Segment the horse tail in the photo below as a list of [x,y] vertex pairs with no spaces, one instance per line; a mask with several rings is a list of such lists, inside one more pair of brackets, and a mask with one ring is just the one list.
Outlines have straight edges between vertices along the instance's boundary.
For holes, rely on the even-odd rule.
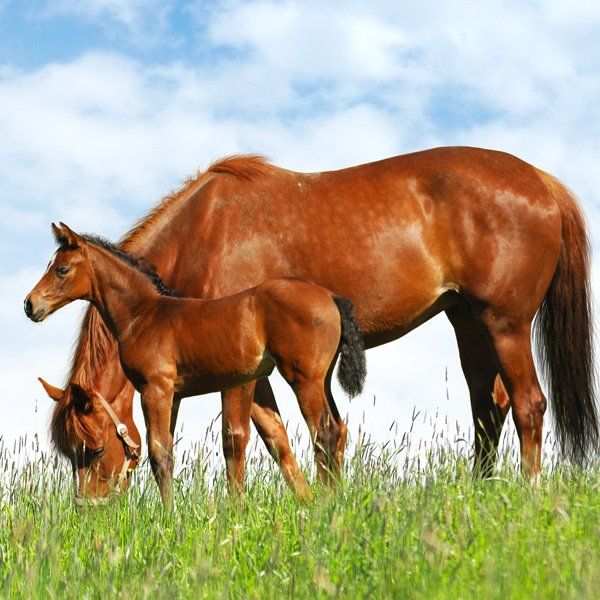
[[556,269],[552,281],[535,320],[535,336],[547,384],[557,437],[563,456],[581,465],[598,450],[599,439],[598,412],[595,401],[595,384],[592,313],[590,283],[590,249],[584,216],[575,197],[561,182],[544,172],[538,172],[557,202],[562,217],[562,243]]
[[352,302],[340,296],[332,296],[340,314],[341,324],[340,355],[340,361],[337,374],[339,383],[344,391],[352,398],[362,392],[367,371],[364,342],[357,323]]

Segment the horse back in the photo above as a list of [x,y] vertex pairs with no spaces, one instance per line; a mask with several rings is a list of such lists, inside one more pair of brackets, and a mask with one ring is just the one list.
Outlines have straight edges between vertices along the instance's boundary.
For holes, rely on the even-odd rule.
[[[294,276],[314,282],[352,301],[369,346],[396,338],[446,306],[439,298],[454,291],[488,299],[500,283],[506,293],[530,279],[536,300],[554,266],[560,242],[560,218],[554,199],[532,166],[506,153],[472,148],[439,148],[340,170],[317,173],[299,173],[271,166],[268,172],[249,180],[228,174],[212,175],[173,216],[160,234],[173,245],[161,244],[161,254],[156,256],[172,286],[194,296],[217,298],[255,286],[266,280]],[[539,281],[530,274],[518,281],[527,261],[544,267]]]

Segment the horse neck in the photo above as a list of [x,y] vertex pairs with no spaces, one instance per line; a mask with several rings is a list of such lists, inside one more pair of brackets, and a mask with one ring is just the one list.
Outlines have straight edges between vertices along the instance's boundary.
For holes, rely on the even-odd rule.
[[95,305],[110,331],[117,341],[122,338],[135,320],[136,316],[160,297],[154,286],[144,274],[124,262],[107,251],[96,247],[91,247],[89,254],[91,267],[94,274],[94,281],[91,301]]
[[[203,266],[197,262],[197,251],[189,249],[191,241],[181,244],[181,222],[191,221],[196,224],[213,213],[209,210],[203,218],[189,212],[193,206],[195,212],[204,206],[209,206],[208,202],[189,201],[207,193],[204,179],[183,192],[163,210],[154,211],[158,214],[146,218],[147,224],[130,234],[120,246],[125,250],[136,255],[147,257],[151,263],[155,265],[163,280],[179,291],[195,296],[200,292],[195,283],[202,281]],[[80,334],[68,380],[78,383],[92,381],[95,387],[105,390],[104,395],[109,398],[114,396],[114,387],[120,384],[122,389],[128,382],[119,365],[118,352],[113,336],[106,331],[102,324],[106,322],[103,317],[97,318],[95,310],[89,310]],[[176,280],[172,280],[175,265],[179,265],[182,254],[187,260],[194,257],[193,268],[189,270],[195,276],[187,278],[188,270]],[[132,409],[133,393],[127,394],[130,414]],[[168,244],[160,243],[166,236],[174,241]],[[190,288],[190,281],[195,285]]]

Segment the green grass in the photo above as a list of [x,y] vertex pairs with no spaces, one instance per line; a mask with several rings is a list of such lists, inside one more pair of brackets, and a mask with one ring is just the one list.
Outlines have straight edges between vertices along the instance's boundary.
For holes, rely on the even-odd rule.
[[146,464],[128,495],[109,507],[75,510],[68,468],[52,456],[29,450],[3,451],[0,511],[0,596],[31,598],[172,598],[315,598],[598,598],[600,594],[600,472],[596,468],[585,472],[554,469],[535,490],[522,482],[512,467],[504,467],[497,479],[474,483],[465,453],[444,446],[436,448],[421,464],[407,461],[400,450],[388,450],[364,444],[349,458],[343,483],[335,493],[317,489],[314,502],[302,505],[292,497],[268,462],[259,460],[252,468],[245,498],[237,504],[228,499],[214,457],[186,454],[180,462],[175,515],[164,516]]

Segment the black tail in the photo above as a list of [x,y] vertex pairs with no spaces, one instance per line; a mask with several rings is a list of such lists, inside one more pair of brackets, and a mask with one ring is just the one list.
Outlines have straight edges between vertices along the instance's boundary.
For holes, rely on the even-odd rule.
[[352,398],[362,392],[367,371],[364,344],[354,313],[353,303],[343,297],[333,296],[333,300],[336,304],[340,314],[341,322],[340,358],[338,370],[338,380],[343,390]]
[[562,246],[553,280],[538,313],[535,325],[542,366],[545,372],[558,440],[564,455],[577,463],[583,463],[589,458],[595,458],[599,446],[600,434],[599,417],[595,399],[595,379],[593,349],[593,322],[589,273],[590,254],[585,223],[581,210],[574,196],[557,180],[542,172],[543,179],[552,192],[561,211],[562,221]]

